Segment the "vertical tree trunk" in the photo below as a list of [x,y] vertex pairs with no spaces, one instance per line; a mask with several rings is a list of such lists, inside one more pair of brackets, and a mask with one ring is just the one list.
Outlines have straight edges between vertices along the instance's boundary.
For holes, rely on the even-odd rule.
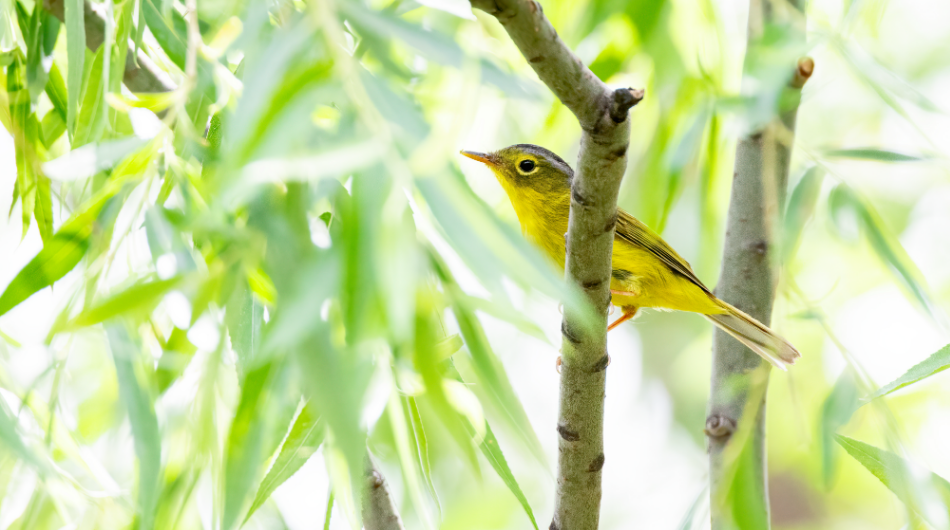
[[[717,296],[767,325],[770,321],[777,279],[774,230],[784,204],[796,115],[802,87],[812,72],[814,65],[810,58],[799,59],[780,113],[769,124],[741,139],[738,143],[720,279],[716,289]],[[706,427],[709,452],[712,529],[769,528],[769,509],[765,425],[765,402],[770,366],[757,355],[718,328],[714,334],[711,390]],[[783,18],[773,10],[768,0],[751,0],[750,5],[748,38],[750,47],[760,38],[765,26]],[[733,488],[738,480],[742,481],[743,503],[739,507],[729,500],[740,491]],[[804,28],[792,29],[804,40]]]

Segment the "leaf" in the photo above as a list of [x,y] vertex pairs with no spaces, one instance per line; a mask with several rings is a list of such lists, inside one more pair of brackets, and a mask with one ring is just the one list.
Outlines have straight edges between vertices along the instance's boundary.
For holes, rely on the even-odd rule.
[[[475,313],[466,307],[464,303],[456,303],[451,307],[470,354],[474,371],[477,376],[479,385],[475,385],[487,398],[488,403],[497,409],[508,426],[514,430],[525,445],[543,465],[547,462],[539,440],[509,380],[502,364],[492,349],[480,322]],[[447,285],[443,281],[446,291],[456,290],[457,286]]]
[[105,77],[107,70],[105,54],[108,53],[108,46],[100,46],[94,57],[92,66],[84,88],[82,101],[77,119],[76,129],[71,143],[74,148],[82,146],[88,143],[97,141],[105,130],[107,105],[104,97],[107,90],[107,81]]
[[263,323],[263,306],[252,294],[245,278],[241,276],[226,305],[225,321],[229,331],[232,347],[237,354],[241,369],[248,369],[256,359],[261,342],[261,334]]
[[[340,9],[346,16],[348,21],[362,32],[372,33],[382,38],[397,39],[412,47],[427,59],[449,66],[460,68],[468,61],[472,61],[451,37],[410,23],[404,20],[364,7],[358,3],[347,2],[340,5]],[[487,83],[495,86],[511,96],[524,98],[537,96],[538,90],[515,75],[503,71],[496,65],[484,59],[474,59],[480,65],[482,79]]]
[[56,112],[62,119],[65,124],[68,118],[68,94],[67,87],[57,64],[53,62],[49,72],[49,79],[46,85],[45,90]]
[[861,406],[856,376],[849,367],[839,377],[824,403],[822,407],[820,430],[822,456],[823,476],[825,488],[830,490],[837,467],[837,460],[834,445],[834,437],[838,429],[848,423],[856,410]]
[[180,377],[198,349],[187,337],[187,331],[180,328],[175,327],[163,347],[163,353],[158,362],[155,373],[159,393],[164,392]]
[[423,498],[419,476],[418,455],[413,449],[411,430],[412,419],[407,418],[403,400],[395,389],[391,394],[387,403],[386,412],[391,426],[400,465],[402,469],[402,474],[408,490],[408,495],[412,502],[414,508],[422,520],[424,527],[429,529],[434,528],[429,518]]
[[253,484],[257,479],[262,458],[261,452],[266,419],[265,411],[268,399],[268,387],[272,370],[272,363],[266,363],[252,369],[248,369],[242,385],[240,402],[228,436],[225,462],[224,509],[223,507],[221,529],[229,530],[235,526]]
[[[697,521],[702,521],[703,518],[708,519],[708,498],[709,500],[708,486],[704,486],[701,491],[685,515],[679,526],[679,530],[693,530]],[[700,528],[703,528],[702,523],[700,523]]]
[[[935,473],[923,474],[912,472],[909,463],[901,457],[893,453],[838,434],[835,439],[850,455],[876,477],[904,503],[912,514],[922,518],[928,522],[935,528],[945,528],[950,508],[950,483]],[[931,498],[934,494],[938,495],[942,501],[944,510],[938,513]]]
[[84,19],[84,0],[64,0],[64,15],[66,30],[68,68],[67,97],[67,126],[71,138],[75,135],[76,121],[78,115],[86,48],[86,43]]
[[430,494],[441,511],[441,508],[437,492],[432,481],[432,471],[429,456],[428,441],[420,412],[415,398],[411,396],[406,396],[404,400],[413,429],[414,437],[421,471],[425,480]]
[[782,250],[783,262],[787,263],[797,250],[805,224],[813,216],[823,180],[823,171],[817,166],[813,166],[806,171],[791,193],[784,215],[782,242]]
[[100,323],[120,315],[127,315],[146,314],[150,313],[166,293],[177,286],[182,282],[183,277],[175,277],[165,280],[160,280],[136,284],[83,311],[69,322],[64,328],[71,330],[89,326]]
[[84,228],[73,225],[61,228],[44,248],[19,272],[0,297],[0,315],[4,314],[40,290],[51,285],[64,276],[78,264],[89,247],[90,228]]
[[107,332],[118,379],[121,401],[127,409],[133,435],[136,455],[138,459],[139,489],[138,494],[139,528],[144,529],[152,528],[158,499],[161,489],[161,436],[152,398],[146,388],[140,383],[132,362],[137,356],[138,347],[133,342],[124,324],[116,323],[108,326]]
[[950,368],[950,345],[947,345],[930,356],[925,360],[909,369],[907,372],[893,381],[885,385],[869,396],[865,401],[868,402],[920,381],[945,370]]
[[854,148],[852,149],[838,149],[825,151],[824,156],[832,158],[846,158],[875,161],[890,162],[898,162],[919,161],[924,160],[924,158],[876,148]]
[[4,449],[16,455],[17,458],[26,462],[43,471],[47,464],[39,458],[25,443],[19,432],[18,423],[17,418],[8,410],[6,401],[0,398],[0,440]]
[[922,274],[916,265],[910,258],[898,239],[892,234],[871,204],[857,195],[851,188],[844,184],[839,184],[828,199],[834,211],[852,211],[863,229],[863,233],[881,260],[885,262],[922,306],[935,321],[942,324],[945,319],[940,310],[934,303]]
[[521,505],[536,530],[538,526],[530,506],[517,481],[508,465],[503,453],[487,421],[485,424],[485,435],[480,445],[481,451],[492,467]]
[[42,175],[36,175],[36,186],[37,188],[35,198],[34,216],[36,220],[44,246],[50,241],[53,236],[53,223],[52,202],[50,184],[50,180],[46,177]]
[[324,424],[316,410],[311,404],[307,403],[303,406],[291,425],[275,459],[260,484],[254,499],[242,524],[246,523],[257,509],[265,502],[276,489],[297,472],[318,449],[322,443],[325,436]]

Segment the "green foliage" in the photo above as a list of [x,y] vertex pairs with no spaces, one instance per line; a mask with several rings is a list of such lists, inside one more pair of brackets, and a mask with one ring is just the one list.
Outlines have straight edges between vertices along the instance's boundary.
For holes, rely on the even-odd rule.
[[[357,527],[366,459],[370,453],[386,476],[408,528],[522,528],[550,495],[557,451],[549,386],[559,338],[555,304],[581,304],[583,299],[521,234],[496,182],[457,161],[458,148],[492,149],[515,142],[539,143],[572,160],[579,132],[573,118],[543,88],[492,17],[469,17],[467,2],[199,1],[194,20],[182,1],[116,0],[91,3],[104,18],[104,45],[88,48],[83,1],[65,0],[62,24],[35,0],[0,0],[0,121],[11,139],[0,168],[8,220],[0,228],[0,390],[0,518],[14,528],[292,528],[286,507],[305,498],[309,521],[317,521],[324,497],[303,488],[328,487],[324,527]],[[940,185],[945,152],[914,119],[939,119],[941,103],[920,80],[939,79],[946,61],[875,47],[876,1],[843,5],[838,28],[820,4],[807,7],[818,89],[807,85],[795,143],[795,176],[778,232],[781,300],[772,323],[804,352],[801,364],[769,394],[769,457],[778,486],[789,477],[822,506],[797,527],[831,528],[896,519],[841,460],[833,439],[881,478],[898,457],[836,435],[840,430],[880,430],[892,443],[927,431],[912,418],[932,396],[894,397],[860,409],[874,355],[839,342],[824,311],[835,314],[895,275],[910,299],[941,323],[948,292],[929,256],[908,228],[926,218],[929,187]],[[610,86],[646,87],[647,97],[635,111],[621,206],[662,232],[711,286],[718,265],[736,134],[788,107],[789,66],[806,49],[786,27],[769,27],[750,48],[739,87],[745,31],[736,30],[732,8],[703,0],[685,2],[569,0],[541,3],[560,34]],[[766,511],[754,481],[760,461],[741,442],[731,460],[729,498],[684,500],[673,510],[652,501],[700,489],[682,477],[702,477],[700,421],[705,405],[707,334],[693,319],[653,313],[611,335],[612,359],[642,359],[643,370],[609,370],[608,415],[624,391],[647,404],[622,419],[637,430],[621,444],[609,439],[607,463],[623,469],[626,490],[605,490],[603,526],[627,528],[652,509],[663,512],[665,525],[700,528],[709,510],[726,508],[741,528],[762,528]],[[175,92],[132,94],[123,83],[129,53],[148,59]],[[881,388],[867,398],[872,400],[936,374],[948,366],[946,347]],[[697,469],[640,477],[639,455],[647,450]],[[838,60],[855,76],[843,100],[835,83]],[[893,117],[924,138],[892,140]],[[832,386],[822,375],[837,372],[836,349],[850,365]],[[644,355],[628,355],[625,336],[636,332]],[[906,502],[914,483],[885,481]],[[919,354],[914,336],[891,359]],[[643,407],[662,421],[663,429],[642,418]],[[847,247],[860,233],[870,245]]]

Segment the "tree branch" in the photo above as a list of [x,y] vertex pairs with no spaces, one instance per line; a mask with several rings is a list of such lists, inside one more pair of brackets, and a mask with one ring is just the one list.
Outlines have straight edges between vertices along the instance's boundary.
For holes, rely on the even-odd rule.
[[[137,63],[133,48],[127,54],[123,78],[125,85],[133,92],[144,93],[167,92],[176,89],[173,84],[161,70],[151,61],[143,50],[138,50]],[[104,41],[105,21],[100,13],[95,10],[89,2],[84,2],[84,22],[87,47],[94,52]],[[43,8],[65,23],[64,10],[64,0],[43,0]]]
[[[774,260],[770,254],[774,244],[773,227],[779,218],[785,198],[796,119],[802,88],[813,72],[814,62],[809,58],[802,58],[789,82],[787,104],[766,128],[740,139],[736,152],[735,171],[727,223],[720,279],[716,289],[717,296],[767,325],[770,320],[777,279]],[[744,509],[755,514],[748,515],[768,528],[769,510],[765,440],[765,402],[769,365],[757,355],[718,328],[714,335],[711,389],[706,426],[710,463],[710,483],[712,530],[734,528],[733,513],[724,503],[732,486],[736,458],[742,447],[731,448],[734,433],[744,428],[749,436],[735,439],[735,443],[747,443],[746,449],[751,450],[755,492],[761,501]],[[753,0],[749,23],[749,44],[760,35],[763,24],[773,16],[770,10],[757,11]]]
[[365,530],[403,530],[403,525],[390,494],[386,483],[383,477],[370,460],[368,459],[362,505],[362,517]]
[[598,528],[601,494],[601,473],[605,460],[603,449],[603,412],[608,358],[606,348],[606,315],[610,300],[609,288],[618,190],[625,170],[630,130],[628,111],[643,98],[643,91],[624,88],[612,90],[596,77],[562,41],[544,15],[539,3],[532,0],[471,0],[472,6],[493,15],[502,25],[541,80],[576,117],[582,130],[579,158],[572,186],[572,196],[568,231],[566,235],[566,279],[582,290],[596,313],[596,326],[585,325],[584,308],[565,307],[562,329],[562,363],[560,388],[558,481],[554,516],[549,529],[592,530]]

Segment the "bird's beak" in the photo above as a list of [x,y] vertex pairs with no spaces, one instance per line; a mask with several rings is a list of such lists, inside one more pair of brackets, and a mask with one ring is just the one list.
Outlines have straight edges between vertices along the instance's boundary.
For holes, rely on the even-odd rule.
[[490,166],[496,166],[497,164],[494,158],[491,154],[477,152],[471,151],[463,150],[459,152],[465,156],[469,158],[483,163]]

